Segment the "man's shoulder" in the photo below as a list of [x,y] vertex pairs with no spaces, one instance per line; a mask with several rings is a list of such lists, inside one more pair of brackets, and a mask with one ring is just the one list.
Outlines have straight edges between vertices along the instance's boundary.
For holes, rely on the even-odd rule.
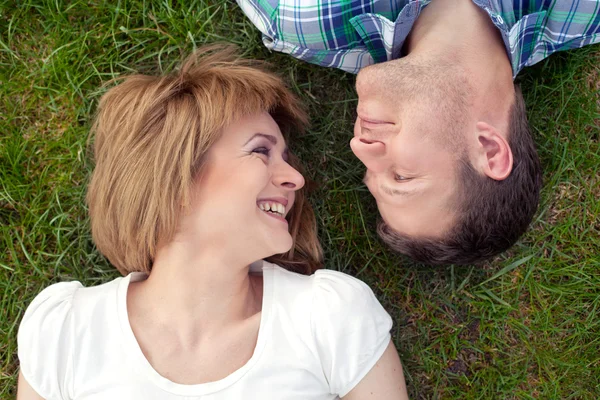
[[326,67],[338,68],[347,72],[356,73],[362,68],[377,62],[387,61],[395,55],[399,56],[401,47],[420,9],[427,2],[414,0],[380,1],[326,1],[311,0],[300,2],[288,0],[275,1],[247,0],[238,0],[238,4],[247,16],[263,34],[263,42],[268,49],[289,54],[304,61]]
[[489,13],[491,18],[501,32],[512,64],[514,77],[525,67],[534,65],[556,52],[566,50],[573,49],[600,42],[600,1],[596,0],[551,1],[533,2],[515,2],[511,0],[500,0],[489,4],[480,0],[472,0]]

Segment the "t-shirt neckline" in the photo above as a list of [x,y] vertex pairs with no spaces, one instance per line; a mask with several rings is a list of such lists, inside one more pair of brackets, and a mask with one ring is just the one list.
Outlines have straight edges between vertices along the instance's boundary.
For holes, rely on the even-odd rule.
[[137,272],[127,275],[119,284],[117,296],[117,312],[123,335],[124,350],[129,353],[134,364],[134,368],[147,377],[151,383],[164,390],[175,395],[188,396],[206,395],[220,391],[230,386],[241,379],[247,372],[251,370],[260,358],[266,343],[270,324],[273,290],[273,268],[265,268],[264,260],[251,264],[251,272],[262,272],[263,278],[263,294],[261,316],[256,346],[251,357],[243,366],[224,378],[217,381],[191,385],[175,383],[159,374],[152,366],[144,355],[136,339],[130,324],[127,309],[127,291],[130,283],[145,279],[146,274]]

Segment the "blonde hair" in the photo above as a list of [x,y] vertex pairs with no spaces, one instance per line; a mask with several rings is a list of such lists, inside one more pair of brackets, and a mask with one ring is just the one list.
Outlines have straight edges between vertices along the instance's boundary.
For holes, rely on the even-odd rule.
[[[95,165],[87,195],[93,240],[101,253],[123,274],[135,271],[150,272],[159,242],[169,242],[173,237],[181,214],[190,203],[192,185],[203,165],[206,153],[219,138],[223,129],[238,119],[267,111],[274,118],[286,138],[292,133],[302,131],[307,124],[307,117],[298,100],[289,91],[280,78],[264,69],[264,63],[238,58],[235,47],[228,45],[213,45],[199,49],[186,59],[179,70],[164,76],[130,75],[102,96],[92,130]],[[296,202],[288,217],[294,244],[288,253],[271,257],[270,261],[297,272],[309,274],[321,266],[322,252],[317,237],[314,213],[306,200],[304,190],[296,193]],[[300,168],[296,158],[291,157],[292,166]]]

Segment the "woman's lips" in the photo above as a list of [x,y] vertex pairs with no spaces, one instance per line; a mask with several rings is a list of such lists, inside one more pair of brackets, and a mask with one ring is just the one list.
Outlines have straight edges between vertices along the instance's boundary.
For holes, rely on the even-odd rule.
[[261,210],[262,212],[275,219],[286,224],[288,224],[288,221],[283,217],[279,215],[266,211]]

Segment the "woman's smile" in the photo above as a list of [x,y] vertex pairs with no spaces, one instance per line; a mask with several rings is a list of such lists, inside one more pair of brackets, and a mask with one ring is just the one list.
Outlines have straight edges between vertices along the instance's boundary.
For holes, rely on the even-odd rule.
[[269,216],[287,224],[289,222],[285,219],[287,207],[287,199],[283,198],[279,198],[277,199],[268,199],[258,200],[257,204],[260,210]]

